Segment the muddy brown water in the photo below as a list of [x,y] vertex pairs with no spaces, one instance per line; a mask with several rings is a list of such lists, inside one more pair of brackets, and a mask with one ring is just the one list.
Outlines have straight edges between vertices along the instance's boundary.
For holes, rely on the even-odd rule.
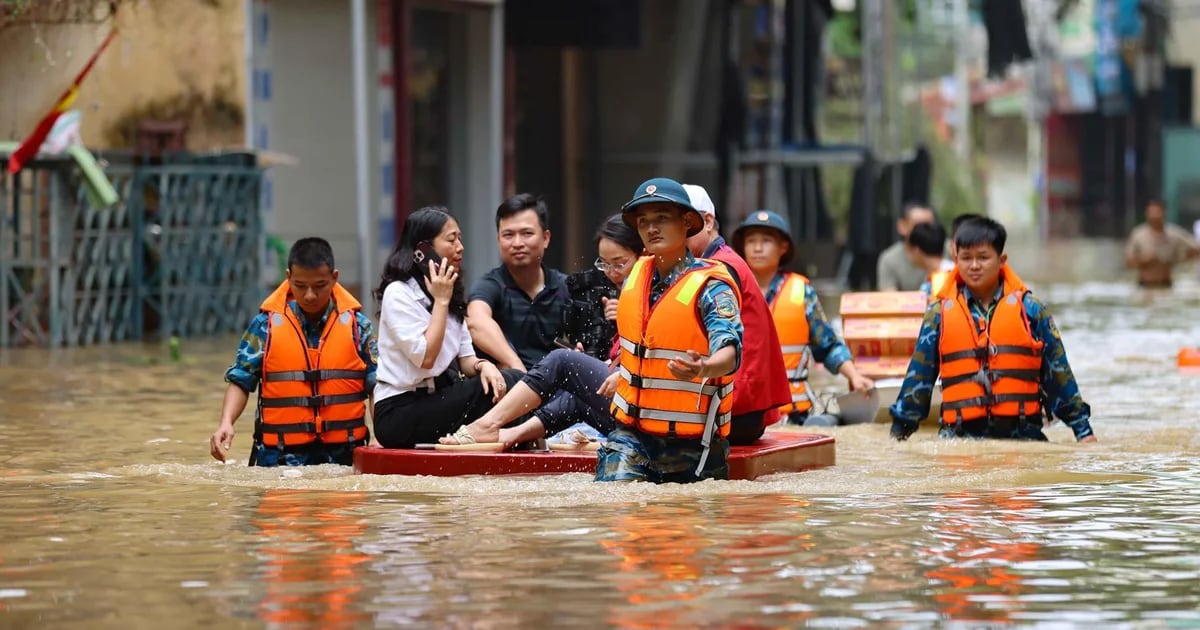
[[1049,428],[1050,444],[942,441],[927,426],[906,443],[889,442],[885,424],[823,429],[837,438],[837,466],[748,482],[712,482],[688,486],[594,484],[584,473],[552,477],[448,478],[361,476],[343,468],[261,469],[245,467],[251,413],[242,416],[233,464],[221,465],[206,454],[223,395],[222,370],[231,360],[236,338],[185,342],[180,363],[158,345],[127,345],[59,351],[17,350],[0,355],[0,537],[0,627],[251,627],[796,627],[1031,625],[1171,627],[1200,625],[1200,436],[1200,376],[1177,371],[1174,356],[1182,345],[1200,345],[1200,292],[1193,282],[1172,292],[1144,293],[1118,282],[1038,286],[1054,311],[1085,397],[1092,405],[1099,444],[1077,445],[1062,424]]

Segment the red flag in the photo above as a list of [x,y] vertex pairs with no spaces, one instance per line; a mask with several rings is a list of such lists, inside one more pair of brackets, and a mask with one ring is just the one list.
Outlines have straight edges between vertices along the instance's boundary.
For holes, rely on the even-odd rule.
[[14,174],[20,171],[24,163],[36,155],[59,116],[69,109],[77,96],[81,82],[93,67],[100,55],[109,44],[116,34],[115,28],[108,35],[69,87],[58,100],[52,110],[38,123],[33,132],[17,149],[9,158],[8,165],[8,171]]

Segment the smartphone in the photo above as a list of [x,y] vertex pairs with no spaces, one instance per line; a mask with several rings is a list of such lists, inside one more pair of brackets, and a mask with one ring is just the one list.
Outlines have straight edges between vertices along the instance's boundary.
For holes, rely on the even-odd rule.
[[431,242],[427,241],[423,241],[418,243],[414,251],[414,262],[419,266],[427,271],[431,262],[435,262],[440,265],[443,259],[434,249]]

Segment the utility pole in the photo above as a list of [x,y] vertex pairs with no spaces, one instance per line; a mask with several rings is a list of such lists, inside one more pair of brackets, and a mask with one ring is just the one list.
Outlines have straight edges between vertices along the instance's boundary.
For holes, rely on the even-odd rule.
[[955,139],[955,147],[959,158],[970,174],[971,170],[971,102],[969,68],[970,38],[969,0],[950,0],[953,4],[953,21],[957,35],[956,40],[955,71],[957,92],[956,107],[959,126]]

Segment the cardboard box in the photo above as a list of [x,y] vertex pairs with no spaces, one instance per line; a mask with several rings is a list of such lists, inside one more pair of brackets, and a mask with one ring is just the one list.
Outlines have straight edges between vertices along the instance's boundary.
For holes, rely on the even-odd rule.
[[922,322],[922,317],[896,317],[892,318],[858,319],[843,321],[843,338],[856,360],[860,357],[894,356],[909,357],[913,353]]
[[928,305],[927,299],[917,290],[907,292],[870,292],[848,293],[842,295],[840,305],[840,314],[844,320],[855,318],[872,317],[891,317],[901,315],[923,315]]

